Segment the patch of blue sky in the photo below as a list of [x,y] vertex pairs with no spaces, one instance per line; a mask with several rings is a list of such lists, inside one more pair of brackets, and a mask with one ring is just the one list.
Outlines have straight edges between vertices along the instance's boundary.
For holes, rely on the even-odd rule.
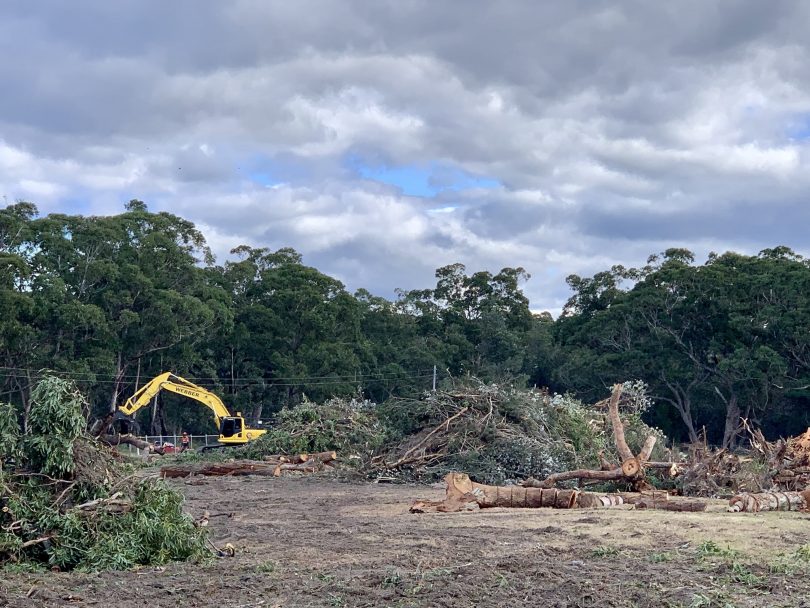
[[789,125],[787,130],[787,134],[790,139],[796,141],[801,141],[810,139],[810,114],[801,114],[794,119]]
[[278,172],[278,168],[272,159],[265,155],[257,154],[242,160],[236,167],[237,173],[246,179],[258,185],[269,188],[284,183],[277,176]]
[[460,169],[441,163],[435,162],[418,165],[393,166],[389,165],[368,163],[357,157],[352,157],[347,160],[347,165],[358,175],[362,178],[394,186],[400,189],[404,195],[431,198],[448,191],[460,191],[474,189],[492,189],[500,187],[501,183],[495,179],[487,177],[474,175]]

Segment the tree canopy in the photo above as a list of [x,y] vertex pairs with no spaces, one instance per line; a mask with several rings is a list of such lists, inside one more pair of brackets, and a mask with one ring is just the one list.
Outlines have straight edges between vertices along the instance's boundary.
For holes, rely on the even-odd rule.
[[[233,411],[258,419],[307,399],[322,402],[332,396],[357,396],[381,402],[393,396],[415,395],[431,387],[434,365],[442,377],[463,375],[575,392],[590,400],[618,381],[637,378],[648,384],[657,404],[646,415],[671,436],[694,441],[705,431],[709,441],[731,447],[738,441],[743,418],[774,435],[792,433],[807,425],[810,395],[810,262],[782,245],[753,255],[713,254],[702,264],[687,250],[670,248],[636,269],[616,266],[588,277],[569,276],[572,295],[559,318],[531,312],[521,286],[530,276],[520,267],[470,271],[459,262],[436,269],[434,286],[401,291],[391,300],[362,289],[350,294],[341,282],[305,264],[298,251],[239,246],[218,266],[195,224],[173,214],[151,212],[143,201],[132,200],[119,215],[91,217],[61,214],[40,216],[35,205],[21,201],[0,209],[0,381],[4,395],[14,404],[25,429],[30,424],[31,390],[46,369],[74,380],[91,399],[94,416],[109,411],[156,374],[170,370],[218,392]],[[174,396],[163,396],[141,416],[147,432],[214,432],[207,412]]]

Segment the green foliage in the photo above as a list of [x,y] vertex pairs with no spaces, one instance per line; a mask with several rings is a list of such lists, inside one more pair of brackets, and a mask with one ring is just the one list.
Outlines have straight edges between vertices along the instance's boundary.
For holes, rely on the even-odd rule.
[[378,418],[372,404],[333,398],[322,404],[316,404],[308,401],[280,412],[268,433],[239,450],[241,457],[258,458],[266,454],[280,454],[306,453],[337,450],[341,456],[356,455],[368,457],[383,444],[386,434],[385,429]]
[[[484,383],[472,379],[447,390],[428,395],[421,399],[393,399],[379,407],[379,415],[389,428],[387,463],[396,462],[405,455],[412,457],[422,451],[427,455],[437,455],[428,465],[414,472],[434,479],[452,471],[464,471],[480,483],[501,484],[531,477],[543,478],[552,473],[579,468],[600,468],[599,451],[611,452],[614,443],[605,410],[592,409],[570,395],[550,395],[546,392]],[[662,445],[667,441],[661,432],[642,423],[640,414],[649,403],[642,384],[628,383],[628,397],[622,409],[629,446],[637,452],[648,435],[655,435]]]
[[620,554],[620,550],[614,547],[604,546],[598,546],[591,551],[591,557],[602,558],[614,557]]
[[740,553],[729,546],[724,548],[720,546],[715,542],[711,540],[707,540],[700,544],[697,549],[697,557],[700,559],[704,559],[708,557],[720,557],[726,559],[735,559]]
[[28,433],[23,442],[23,453],[28,465],[46,475],[64,479],[74,471],[73,447],[75,442],[84,432],[85,420],[82,411],[85,401],[73,383],[53,376],[46,376],[39,381],[32,392]]
[[[131,479],[126,468],[108,454],[109,449],[95,443],[84,435],[83,398],[72,383],[46,375],[33,390],[29,428],[13,473],[0,470],[0,567],[36,571],[43,566],[80,570],[124,569],[139,565],[162,564],[176,560],[201,559],[206,556],[205,535],[182,510],[182,497],[160,481]],[[3,412],[0,432],[4,438],[14,437],[15,417]]]
[[4,461],[14,459],[18,454],[18,449],[20,433],[19,424],[17,418],[17,414],[13,406],[7,403],[0,403],[0,472]]

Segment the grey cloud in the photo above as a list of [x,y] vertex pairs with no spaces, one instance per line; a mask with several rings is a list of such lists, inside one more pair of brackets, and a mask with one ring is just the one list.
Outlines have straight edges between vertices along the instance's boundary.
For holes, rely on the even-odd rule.
[[[615,263],[640,264],[648,254],[674,245],[690,247],[700,254],[729,247],[751,252],[782,243],[810,253],[804,197],[809,185],[808,143],[802,138],[810,112],[810,65],[806,27],[810,6],[798,0],[653,3],[641,0],[541,3],[529,1],[442,3],[414,0],[357,1],[217,0],[26,2],[15,0],[0,5],[0,69],[5,81],[0,101],[0,196],[35,199],[43,209],[71,211],[70,201],[80,196],[92,212],[117,212],[126,199],[136,197],[201,223],[219,254],[242,242],[268,247],[294,246],[323,271],[340,276],[352,290],[362,286],[387,295],[394,289],[430,286],[434,267],[461,260],[471,269],[521,265],[534,275],[526,288],[535,308],[558,309],[566,299],[565,274],[594,272]],[[379,159],[392,166],[432,163],[499,181],[501,188],[444,193],[432,199],[402,196],[394,186],[358,178],[347,158]],[[259,172],[280,183],[266,188],[251,177]]]

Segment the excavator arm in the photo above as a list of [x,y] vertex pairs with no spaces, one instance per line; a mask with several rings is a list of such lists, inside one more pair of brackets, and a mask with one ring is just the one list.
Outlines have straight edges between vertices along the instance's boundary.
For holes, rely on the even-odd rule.
[[241,444],[263,435],[267,431],[260,429],[245,428],[244,420],[240,413],[233,417],[220,398],[208,390],[170,372],[165,372],[152,380],[142,387],[119,408],[121,412],[130,417],[147,404],[162,390],[185,396],[200,402],[212,411],[220,434],[220,442],[227,444]]

